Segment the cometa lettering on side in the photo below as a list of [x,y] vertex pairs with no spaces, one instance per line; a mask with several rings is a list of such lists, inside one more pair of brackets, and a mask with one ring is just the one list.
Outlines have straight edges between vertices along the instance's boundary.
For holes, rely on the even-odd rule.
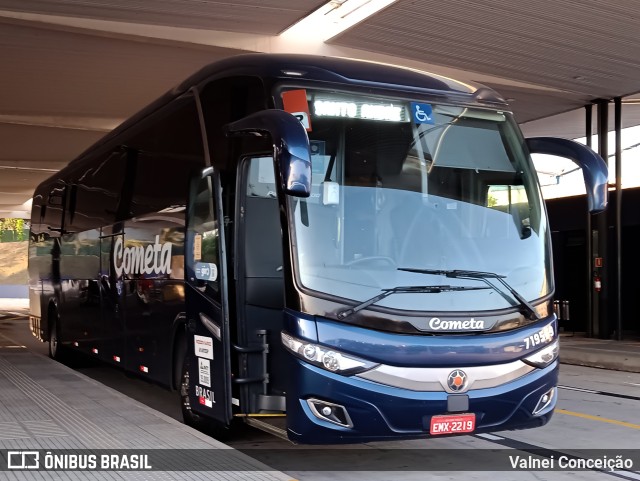
[[154,244],[150,244],[145,247],[143,246],[124,247],[122,237],[118,237],[114,246],[114,265],[116,273],[119,277],[123,274],[171,274],[171,258],[172,242],[159,243],[159,235],[156,235]]

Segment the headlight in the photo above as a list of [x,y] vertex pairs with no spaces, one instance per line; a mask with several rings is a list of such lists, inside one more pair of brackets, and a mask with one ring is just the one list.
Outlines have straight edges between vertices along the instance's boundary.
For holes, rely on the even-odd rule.
[[345,375],[350,375],[366,371],[374,368],[378,364],[358,358],[326,347],[304,341],[282,332],[281,337],[283,345],[291,352],[298,357],[312,364],[332,372],[334,372]]
[[553,362],[558,356],[559,348],[559,341],[557,338],[555,341],[531,355],[522,360],[527,363],[536,367],[543,368],[547,366]]

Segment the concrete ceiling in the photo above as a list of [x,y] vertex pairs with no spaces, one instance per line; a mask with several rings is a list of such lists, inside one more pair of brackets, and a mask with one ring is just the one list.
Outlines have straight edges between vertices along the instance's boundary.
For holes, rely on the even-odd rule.
[[[325,43],[280,34],[326,2],[319,0],[243,0],[231,2],[208,0],[0,0],[0,217],[26,216],[27,203],[36,184],[59,169],[100,137],[203,65],[242,52],[290,52],[363,58],[427,70],[464,81],[478,81],[499,90],[508,100],[526,135],[584,136],[583,106],[595,99],[640,93],[640,38],[637,34],[640,13],[634,0],[621,0],[615,3],[596,0],[530,0],[524,3],[507,0],[400,0]],[[623,108],[623,125],[640,124],[640,105],[631,102]]]

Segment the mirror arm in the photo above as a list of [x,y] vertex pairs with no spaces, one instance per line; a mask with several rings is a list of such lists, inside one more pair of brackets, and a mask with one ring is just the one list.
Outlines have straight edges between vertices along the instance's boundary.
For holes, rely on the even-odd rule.
[[225,126],[224,131],[227,136],[248,135],[270,136],[273,144],[276,167],[279,177],[279,185],[284,193],[299,197],[306,197],[310,196],[311,172],[311,163],[309,139],[306,130],[294,116],[284,111],[275,109],[271,109],[256,112]]
[[588,208],[591,213],[599,213],[606,209],[608,201],[608,168],[603,159],[589,147],[574,141],[560,138],[546,137],[533,137],[525,140],[530,153],[546,154],[564,157],[569,159],[576,163],[582,170],[587,192]]

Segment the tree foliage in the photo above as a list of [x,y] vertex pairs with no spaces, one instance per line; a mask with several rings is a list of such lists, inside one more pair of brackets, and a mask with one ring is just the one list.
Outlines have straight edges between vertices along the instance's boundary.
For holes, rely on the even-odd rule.
[[23,219],[7,218],[0,218],[0,240],[4,242],[21,241],[25,240],[25,223]]

